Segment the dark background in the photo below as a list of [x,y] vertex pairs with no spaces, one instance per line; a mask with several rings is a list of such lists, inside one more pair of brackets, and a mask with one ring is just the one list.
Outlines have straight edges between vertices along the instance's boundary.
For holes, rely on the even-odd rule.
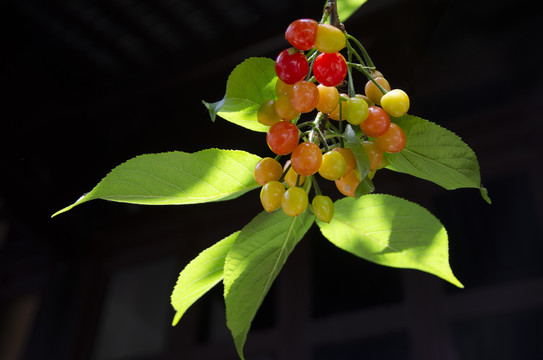
[[[0,359],[236,359],[226,327],[219,286],[190,309],[177,327],[171,329],[170,293],[180,269],[200,251],[245,225],[260,209],[257,191],[230,202],[180,207],[148,207],[93,201],[50,220],[50,216],[88,191],[115,166],[139,154],[178,150],[189,152],[209,147],[242,149],[264,156],[269,154],[263,134],[253,133],[220,119],[213,124],[200,100],[221,100],[228,75],[234,66],[250,56],[273,57],[287,45],[282,33],[291,21],[301,17],[320,18],[321,1],[255,0],[66,1],[4,0],[3,96],[0,207]],[[384,170],[375,177],[377,191],[399,195],[429,208],[449,231],[451,266],[466,288],[461,290],[422,272],[379,267],[334,248],[313,228],[291,255],[256,318],[246,346],[249,359],[541,359],[543,331],[543,177],[541,35],[542,12],[529,1],[371,0],[345,23],[348,31],[362,41],[393,87],[405,89],[411,96],[411,113],[429,119],[459,134],[478,154],[483,182],[494,203],[488,206],[474,189],[446,191],[430,183]]]

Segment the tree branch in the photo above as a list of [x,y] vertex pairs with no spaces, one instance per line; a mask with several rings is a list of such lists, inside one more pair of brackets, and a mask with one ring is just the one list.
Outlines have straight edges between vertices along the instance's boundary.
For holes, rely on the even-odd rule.
[[330,24],[342,30],[343,27],[340,21],[337,11],[337,0],[329,0],[327,6],[327,10],[329,11],[330,15]]

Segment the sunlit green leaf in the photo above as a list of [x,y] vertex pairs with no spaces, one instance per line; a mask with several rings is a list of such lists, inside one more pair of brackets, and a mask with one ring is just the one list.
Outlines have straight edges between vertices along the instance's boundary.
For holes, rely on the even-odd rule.
[[448,237],[444,226],[429,211],[418,205],[403,199],[389,195],[374,194],[363,196],[357,199],[349,198],[343,198],[335,203],[335,215],[329,224],[317,221],[323,235],[330,241],[340,248],[364,259],[383,265],[400,268],[408,268],[421,270],[435,275],[459,287],[464,287],[453,274],[449,264],[448,255]]
[[142,155],[129,160],[115,168],[88,193],[79,198],[75,203],[57,212],[53,216],[69,210],[75,206],[94,199],[100,199],[118,202],[151,205],[173,205],[202,203],[232,199],[260,186],[253,179],[253,169],[261,157],[242,151],[211,149],[207,149],[195,153],[175,152]]
[[243,348],[253,319],[264,298],[289,255],[295,246],[301,239],[310,227],[314,220],[313,214],[309,211],[297,217],[289,217],[280,210],[270,214],[263,212],[256,216],[241,232],[226,257],[224,272],[225,299],[228,329],[230,329],[239,355],[243,360]]
[[337,8],[338,14],[340,21],[344,22],[357,10],[365,3],[368,1],[366,0],[337,0]]
[[[389,164],[387,168],[396,171],[409,174],[435,183],[449,190],[460,188],[474,188],[481,189],[481,184],[479,164],[474,152],[462,139],[452,132],[432,122],[410,115],[406,115],[393,120],[405,131],[407,140],[405,149],[395,154],[385,154]],[[483,197],[489,200],[487,195],[482,192]]]
[[171,303],[176,312],[172,325],[176,325],[189,307],[223,279],[223,274],[225,258],[233,243],[239,234],[239,231],[214,244],[202,252],[195,258],[181,271],[171,296]]
[[263,132],[267,132],[269,127],[261,124],[257,120],[257,112],[261,104],[266,101],[275,97],[275,84],[277,80],[274,64],[274,61],[268,58],[261,58],[253,57],[247,59],[235,67],[228,78],[225,97],[220,101],[212,103],[203,102],[208,109],[213,121],[216,114],[222,118],[238,125],[254,131]]

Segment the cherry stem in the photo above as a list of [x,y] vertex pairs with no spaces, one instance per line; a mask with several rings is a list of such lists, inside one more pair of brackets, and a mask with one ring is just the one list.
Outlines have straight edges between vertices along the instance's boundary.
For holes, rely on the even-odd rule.
[[365,65],[366,65],[365,62],[355,49],[352,46],[348,40],[347,39],[346,44],[348,49],[348,53],[351,54],[351,53],[355,55],[358,60],[360,64]]
[[309,142],[314,142],[314,135],[316,132],[318,136],[322,142],[324,146],[325,152],[326,152],[330,151],[326,138],[320,129],[320,124],[323,119],[324,119],[324,115],[322,113],[318,113],[318,114],[313,122],[306,122],[302,124],[299,125],[299,127],[306,126],[311,126],[312,128],[313,129],[309,131]]
[[313,184],[315,188],[315,192],[317,196],[320,195],[322,195],[322,193],[319,186],[315,176],[311,176],[311,181]]
[[[355,96],[356,92],[355,92],[353,79],[352,72],[352,68],[350,67],[348,67],[348,95],[350,98]],[[352,62],[352,53],[349,48],[348,55],[348,62]]]
[[367,65],[372,68],[375,68],[375,66],[372,61],[368,53],[364,47],[360,42],[360,41],[351,35],[348,34],[346,35],[348,40],[352,40],[358,47],[362,53],[363,56]]
[[362,72],[366,77],[376,85],[381,92],[382,94],[386,94],[388,91],[385,89],[377,82],[375,80],[371,74],[368,70],[368,68],[359,64],[353,63],[348,62],[347,65],[353,67],[358,70]]

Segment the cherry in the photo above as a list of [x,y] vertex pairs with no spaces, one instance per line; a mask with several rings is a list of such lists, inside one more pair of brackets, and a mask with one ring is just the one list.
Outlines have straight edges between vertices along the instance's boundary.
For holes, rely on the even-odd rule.
[[304,212],[308,205],[308,196],[305,190],[299,187],[290,187],[284,194],[281,201],[281,207],[285,213],[289,216],[297,216]]
[[275,102],[275,111],[278,117],[283,120],[291,121],[298,117],[301,114],[297,110],[293,108],[290,98],[290,96],[286,95],[280,95]]
[[361,130],[368,136],[372,137],[376,137],[382,135],[389,129],[390,125],[390,118],[388,114],[381,108],[376,106],[372,106],[368,108],[368,116],[360,125]]
[[257,121],[263,125],[270,126],[282,119],[277,115],[275,108],[275,102],[272,98],[261,105],[257,112]]
[[362,141],[362,145],[368,157],[370,166],[370,171],[373,171],[379,169],[383,159],[383,151],[375,142],[369,141]]
[[402,116],[407,113],[410,105],[409,97],[403,90],[399,89],[395,89],[386,93],[381,99],[381,106],[389,115],[394,117],[398,117]]
[[319,100],[316,106],[317,110],[323,113],[330,113],[338,106],[339,100],[339,93],[336,87],[329,87],[319,84],[317,88],[319,92]]
[[261,203],[263,207],[267,212],[271,212],[280,208],[283,196],[286,190],[283,184],[277,181],[269,181],[261,188],[260,197]]
[[336,186],[343,195],[351,197],[355,197],[355,192],[357,187],[361,181],[360,177],[360,173],[357,169],[352,170],[340,179],[335,181]]
[[391,122],[389,129],[385,133],[380,136],[376,137],[375,141],[378,147],[385,152],[390,153],[395,153],[399,152],[404,149],[406,142],[406,136],[404,132],[399,125]]
[[291,48],[282,51],[277,57],[275,63],[275,70],[278,77],[286,84],[293,84],[304,79],[309,70],[309,64],[304,54],[293,48]]
[[341,30],[336,27],[329,24],[319,24],[314,44],[315,48],[319,51],[323,53],[334,53],[338,52],[345,47],[346,43],[346,39],[344,34]]
[[298,145],[293,151],[291,155],[291,165],[294,170],[297,173],[301,175],[308,176],[315,174],[319,169],[321,165],[322,161],[322,153],[320,149],[316,144],[309,142],[303,142]]
[[334,214],[334,204],[330,197],[322,195],[318,195],[313,198],[312,204],[312,210],[316,218],[326,223],[330,222]]
[[[306,177],[302,175],[297,174],[293,168],[292,167],[292,166],[289,167],[291,161],[289,159],[285,164],[283,171],[285,171],[288,167],[288,170],[284,178],[284,180],[290,188],[296,186],[296,182],[300,187],[305,181]],[[298,179],[299,176],[299,181]]]
[[318,102],[319,98],[319,91],[317,87],[314,83],[307,81],[301,81],[294,84],[292,92],[290,96],[291,105],[297,112],[301,113],[305,113],[310,112],[314,110]]
[[274,159],[270,157],[265,157],[259,161],[255,167],[253,174],[256,182],[261,185],[265,185],[268,181],[275,181],[279,180],[281,176],[283,171],[282,167],[280,163]]
[[317,31],[319,24],[315,20],[311,19],[298,19],[291,23],[287,28],[285,35],[286,40],[294,47],[300,50],[309,50],[314,47],[315,41],[317,35]]
[[343,81],[347,74],[347,64],[344,57],[339,53],[320,53],[315,59],[313,67],[313,73],[316,79],[319,83],[330,87],[339,85]]
[[322,163],[318,171],[319,174],[324,178],[328,180],[337,180],[344,176],[346,172],[346,160],[340,152],[336,151],[330,151],[322,156]]
[[299,140],[299,132],[297,127],[293,123],[286,121],[279,121],[271,126],[269,130],[266,137],[267,142],[270,148],[275,154],[282,155],[286,155],[292,152],[297,145]]

